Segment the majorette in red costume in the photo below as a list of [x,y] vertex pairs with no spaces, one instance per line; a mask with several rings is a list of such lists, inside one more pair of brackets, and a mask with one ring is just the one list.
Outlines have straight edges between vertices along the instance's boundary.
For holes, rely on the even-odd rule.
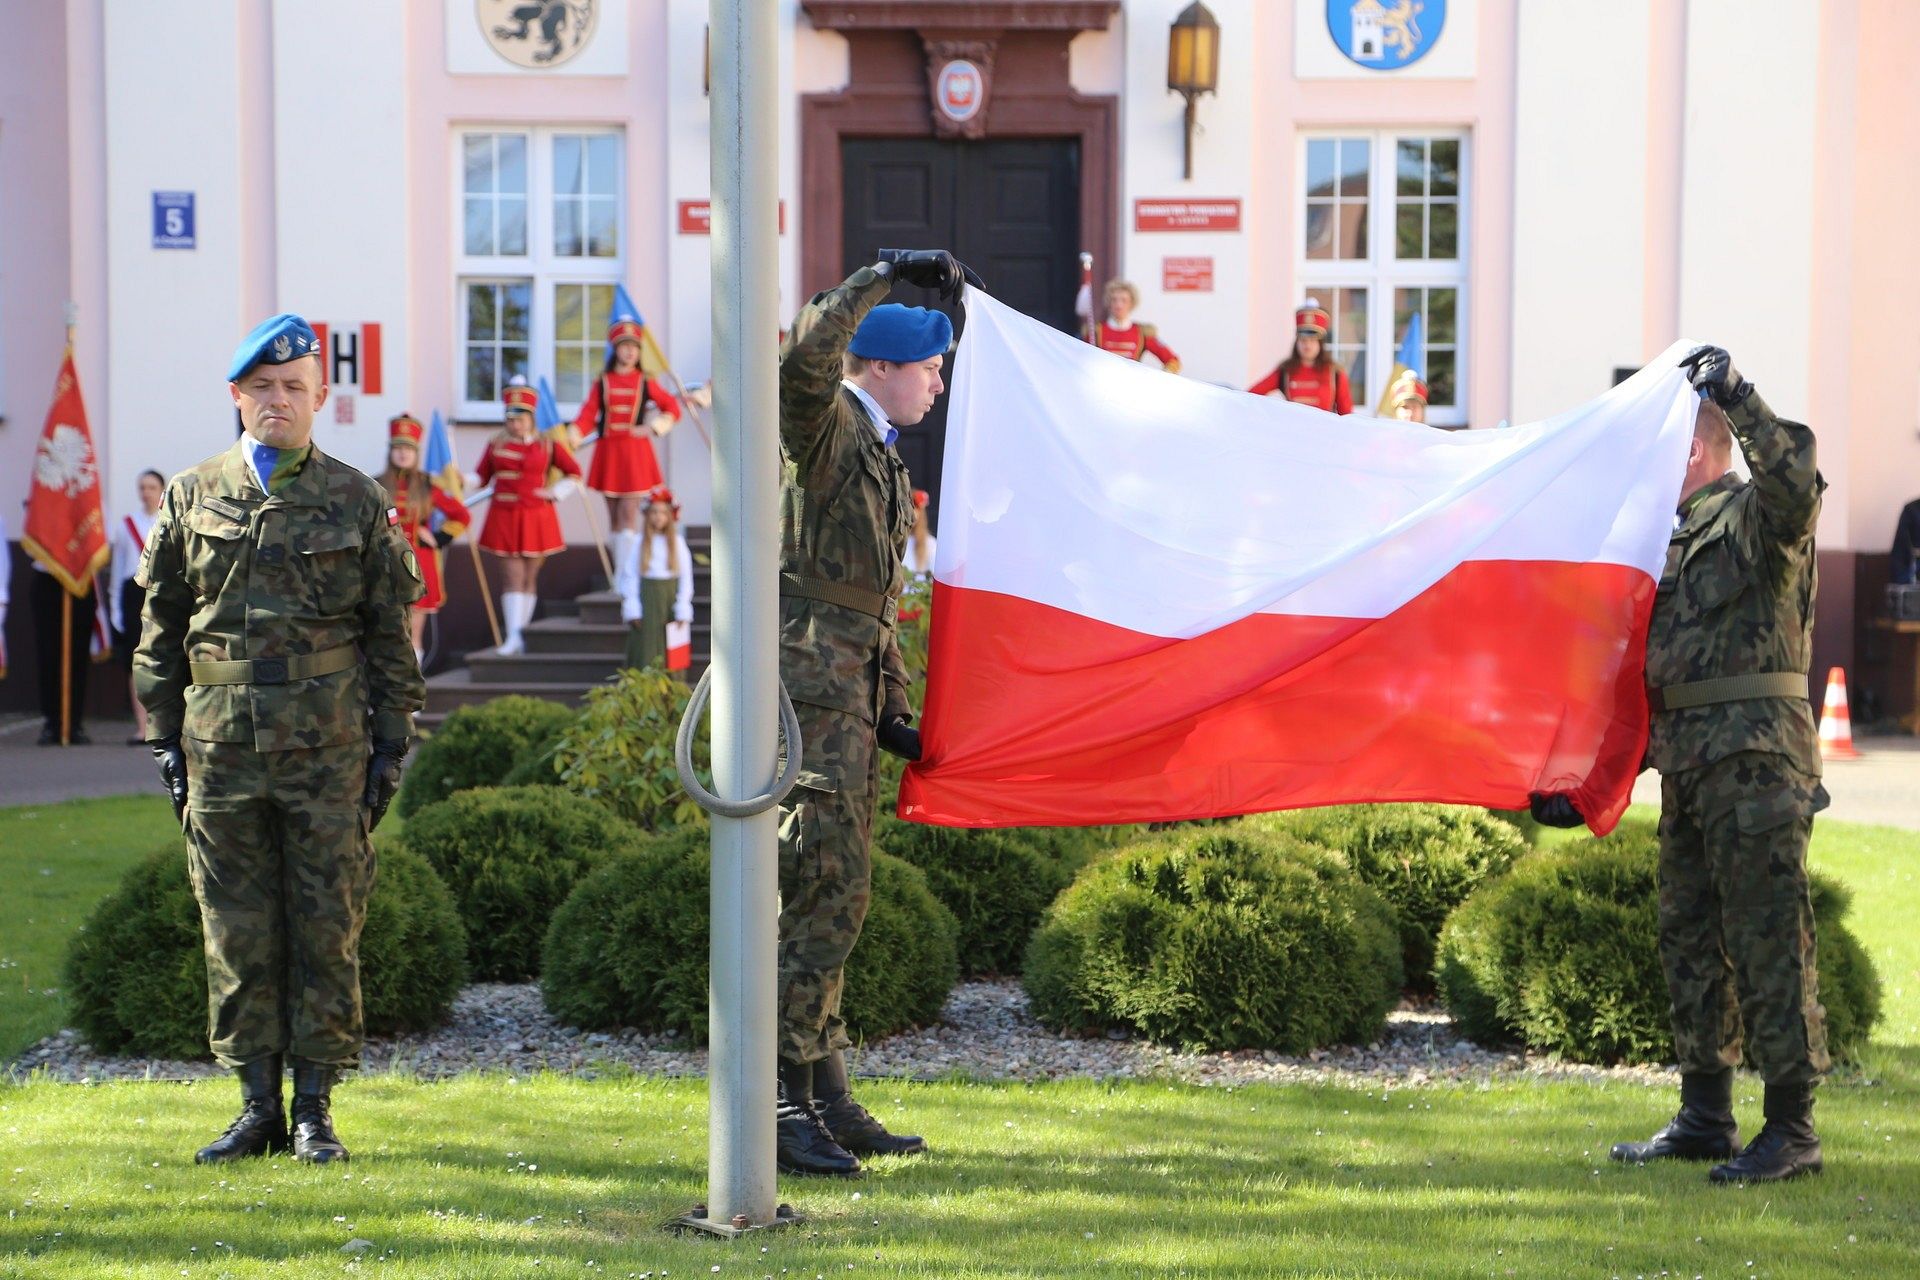
[[1351,385],[1346,373],[1333,359],[1326,345],[1330,330],[1330,313],[1315,299],[1309,298],[1296,312],[1296,336],[1292,352],[1269,375],[1248,389],[1255,395],[1278,394],[1293,402],[1340,414],[1351,414],[1353,410]]
[[[682,411],[676,399],[638,368],[642,327],[631,319],[617,319],[609,326],[608,339],[615,352],[606,369],[593,383],[574,421],[577,439],[585,440],[599,434],[585,482],[589,488],[606,495],[644,494],[662,483],[664,478],[643,421],[644,405],[650,400],[660,411],[658,433],[664,435]],[[625,343],[632,343],[631,353],[622,352]]]
[[1115,279],[1106,285],[1103,296],[1107,314],[1095,331],[1095,343],[1104,350],[1140,361],[1147,352],[1153,354],[1168,372],[1179,372],[1181,365],[1179,357],[1158,338],[1156,327],[1135,322],[1131,316],[1138,304],[1138,291],[1131,282]]
[[[390,466],[383,479],[399,517],[401,531],[416,551],[426,592],[413,608],[423,613],[436,613],[445,603],[441,549],[470,527],[471,511],[456,497],[431,481],[418,467],[425,433],[423,423],[407,413],[389,420]],[[415,464],[404,469],[392,463],[392,450],[408,444],[414,449]],[[438,531],[432,527],[431,515],[436,511],[443,517]]]
[[478,463],[477,473],[482,483],[491,483],[494,488],[479,543],[482,549],[501,556],[546,556],[559,552],[565,545],[553,500],[541,492],[546,489],[549,468],[576,479],[582,475],[579,465],[557,432],[541,437],[532,426],[538,392],[526,385],[510,385],[502,390],[509,426],[492,440]]

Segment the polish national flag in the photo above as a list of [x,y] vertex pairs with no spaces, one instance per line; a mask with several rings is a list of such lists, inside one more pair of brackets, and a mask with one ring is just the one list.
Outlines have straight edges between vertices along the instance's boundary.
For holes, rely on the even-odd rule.
[[1596,832],[1611,830],[1624,810],[1644,749],[1648,711],[1642,680],[1646,629],[1671,530],[1698,401],[1675,363],[1692,344],[1676,344],[1638,375],[1586,405],[1532,426],[1453,433],[1399,421],[1337,416],[1180,377],[1097,350],[969,289],[965,330],[952,371],[921,762],[905,773],[900,816],[950,826],[1094,824],[1194,818],[1349,802],[1434,801],[1524,808],[1531,791],[1569,791]]

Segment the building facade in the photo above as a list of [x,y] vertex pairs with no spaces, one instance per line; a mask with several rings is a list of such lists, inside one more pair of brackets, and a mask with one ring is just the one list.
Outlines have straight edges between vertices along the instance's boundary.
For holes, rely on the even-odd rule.
[[[1815,425],[1830,486],[1822,519],[1822,655],[1836,661],[1904,663],[1867,624],[1897,512],[1920,485],[1920,243],[1897,230],[1920,195],[1920,101],[1903,56],[1920,45],[1920,7],[1900,0],[1627,0],[1600,7],[1506,0],[1208,0],[1218,27],[1217,81],[1193,109],[1168,88],[1170,32],[1187,0],[768,0],[780,8],[782,303],[787,312],[884,245],[951,245],[1012,305],[1069,328],[1082,251],[1100,279],[1126,277],[1191,378],[1248,386],[1287,351],[1293,306],[1311,294],[1334,312],[1333,348],[1369,407],[1417,311],[1435,424],[1467,429],[1534,420],[1588,399],[1683,335],[1725,344],[1778,410]],[[295,309],[327,329],[334,394],[317,430],[320,446],[370,471],[380,467],[389,415],[445,413],[469,467],[496,423],[501,379],[546,376],[570,413],[598,368],[613,285],[626,285],[686,383],[709,368],[707,12],[699,0],[70,0],[15,13],[0,59],[0,496],[12,537],[63,336],[63,303],[77,304],[76,351],[111,501],[131,501],[140,470],[172,472],[229,444],[235,427],[220,373],[238,335],[265,314]],[[686,422],[665,441],[664,463],[693,523],[705,520],[709,452]],[[915,436],[908,460],[928,488],[938,482],[939,426]],[[569,539],[589,539],[583,511],[571,510]]]

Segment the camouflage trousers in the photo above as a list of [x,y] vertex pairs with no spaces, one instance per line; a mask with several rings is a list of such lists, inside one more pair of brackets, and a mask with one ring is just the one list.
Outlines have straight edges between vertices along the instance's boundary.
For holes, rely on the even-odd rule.
[[1770,1085],[1813,1083],[1829,1067],[1823,1008],[1818,1002],[1814,923],[1805,865],[1813,815],[1828,802],[1823,786],[1780,754],[1749,751],[1662,777],[1660,881],[1660,952],[1672,1003],[1672,1023],[1681,1071],[1707,1073],[1738,1065],[1744,1049],[1753,1066]]
[[871,840],[877,784],[875,727],[858,717],[808,704],[795,704],[802,730],[803,764],[798,783],[780,808],[779,835],[781,903],[778,952],[779,1056],[794,1062],[816,1061],[850,1044],[840,1012],[845,963],[859,936],[870,900]]
[[259,752],[247,744],[203,742],[184,739],[189,781],[189,868],[201,910],[209,989],[210,1045],[218,1062],[235,1067],[268,1055],[285,1054],[343,1068],[357,1067],[363,1036],[358,947],[376,867],[361,805],[369,750],[364,740],[313,749]]

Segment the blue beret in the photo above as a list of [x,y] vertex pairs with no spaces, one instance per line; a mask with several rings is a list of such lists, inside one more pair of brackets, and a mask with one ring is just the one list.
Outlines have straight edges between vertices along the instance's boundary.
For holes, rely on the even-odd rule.
[[263,321],[243,338],[235,352],[227,374],[227,381],[236,382],[249,370],[259,364],[283,364],[302,357],[321,355],[320,341],[311,326],[301,317],[291,313],[282,313]]
[[946,352],[952,343],[952,321],[941,311],[898,304],[883,304],[872,309],[860,324],[848,348],[851,354],[869,359],[879,359],[899,363],[915,363]]

